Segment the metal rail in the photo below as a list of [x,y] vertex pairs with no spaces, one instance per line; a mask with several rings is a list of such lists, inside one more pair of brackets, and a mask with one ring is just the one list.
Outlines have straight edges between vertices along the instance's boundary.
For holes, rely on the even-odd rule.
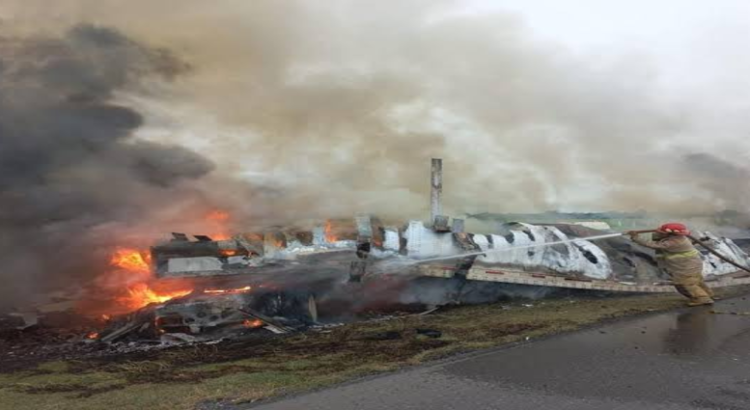
[[[576,289],[597,290],[617,292],[644,293],[676,293],[674,286],[667,282],[659,282],[651,284],[638,284],[634,283],[571,277],[550,274],[536,273],[489,267],[473,267],[466,273],[466,279],[470,280],[540,286]],[[714,288],[743,285],[750,285],[750,275],[736,276],[732,273],[719,277],[706,279],[706,283],[709,287]],[[456,268],[448,266],[423,266],[418,269],[418,275],[423,276],[445,278],[453,278],[456,274]]]

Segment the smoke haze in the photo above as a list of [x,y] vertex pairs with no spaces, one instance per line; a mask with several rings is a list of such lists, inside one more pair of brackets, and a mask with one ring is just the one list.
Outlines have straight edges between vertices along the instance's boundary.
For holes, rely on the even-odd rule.
[[179,187],[181,181],[198,179],[213,170],[212,162],[183,147],[131,139],[131,133],[143,123],[142,116],[135,110],[112,103],[113,93],[140,78],[151,76],[169,77],[182,70],[180,62],[167,54],[142,47],[113,30],[79,24],[57,39],[43,38],[3,39],[0,43],[0,209],[0,258],[3,262],[3,295],[24,295],[27,288],[59,286],[63,282],[91,276],[97,250],[116,243],[117,238],[103,236],[117,231],[96,232],[109,223],[149,218],[149,208],[157,201],[189,194]]
[[73,271],[88,276],[91,261],[75,258],[103,240],[114,242],[136,231],[186,230],[194,211],[215,205],[229,209],[247,225],[320,217],[344,217],[360,211],[401,218],[422,217],[427,211],[429,157],[445,158],[446,207],[449,212],[644,209],[675,214],[747,208],[747,196],[725,186],[727,178],[739,183],[749,171],[731,163],[731,157],[744,149],[742,122],[721,137],[737,145],[721,150],[706,147],[696,121],[709,102],[692,105],[664,92],[660,74],[645,55],[623,53],[622,58],[599,58],[578,54],[556,43],[539,40],[517,14],[501,12],[479,14],[463,13],[459,2],[414,0],[397,2],[313,1],[75,0],[61,2],[6,0],[0,15],[0,182],[1,258],[10,261],[0,274],[15,278],[29,274],[28,284]]

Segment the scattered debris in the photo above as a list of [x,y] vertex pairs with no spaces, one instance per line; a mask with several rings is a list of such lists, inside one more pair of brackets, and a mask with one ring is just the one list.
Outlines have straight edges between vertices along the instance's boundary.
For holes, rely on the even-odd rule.
[[435,306],[418,314],[418,316],[423,316],[428,315],[437,311],[440,310],[441,306]]
[[417,328],[416,331],[417,334],[426,336],[430,338],[438,338],[442,337],[442,333],[440,330],[432,329]]
[[389,331],[385,332],[377,333],[369,335],[364,337],[365,340],[378,341],[397,340],[403,337],[401,332],[397,331]]

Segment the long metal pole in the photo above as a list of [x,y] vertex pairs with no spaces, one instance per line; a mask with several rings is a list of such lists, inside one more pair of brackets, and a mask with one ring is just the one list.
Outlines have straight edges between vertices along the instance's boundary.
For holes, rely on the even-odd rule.
[[714,249],[706,243],[695,237],[691,235],[688,235],[688,239],[689,238],[703,247],[712,254],[716,256],[725,262],[730,264],[743,271],[750,272],[750,268],[743,266],[723,255]]
[[432,158],[431,177],[431,221],[434,225],[437,216],[442,215],[442,206],[441,202],[442,190],[442,159],[436,158]]

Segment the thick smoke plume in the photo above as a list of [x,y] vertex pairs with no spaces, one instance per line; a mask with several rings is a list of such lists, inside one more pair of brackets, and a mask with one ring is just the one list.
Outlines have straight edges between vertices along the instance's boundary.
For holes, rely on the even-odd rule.
[[132,223],[152,217],[149,208],[159,201],[180,198],[179,183],[201,177],[213,169],[212,162],[185,148],[132,139],[132,132],[144,123],[142,116],[136,110],[112,103],[115,93],[149,76],[172,77],[185,69],[184,65],[164,51],[152,50],[139,45],[115,30],[79,25],[69,30],[60,38],[5,38],[0,41],[0,232],[1,279],[4,283],[0,297],[5,303],[29,296],[27,290],[52,288],[90,277],[100,269],[98,251],[118,243],[118,229],[107,229],[107,224]]
[[[521,19],[509,13],[468,14],[460,2],[412,0],[393,5],[333,0],[322,4],[304,1],[170,0],[152,1],[78,0],[35,8],[34,2],[10,0],[5,19],[13,29],[26,32],[35,27],[63,27],[89,20],[114,27],[138,40],[179,51],[194,69],[162,94],[130,99],[146,109],[147,138],[195,147],[218,163],[222,174],[244,179],[258,195],[273,198],[273,207],[259,201],[252,205],[258,215],[295,219],[313,216],[345,216],[357,211],[420,217],[426,212],[428,158],[441,155],[446,161],[446,206],[450,212],[576,210],[648,210],[679,214],[740,207],[730,199],[717,197],[682,171],[682,152],[704,152],[705,137],[697,132],[707,104],[693,105],[666,89],[658,71],[641,54],[623,54],[620,58],[577,55],[554,43],[537,40]],[[733,144],[710,149],[720,157],[736,155],[742,129],[735,135],[710,136]]]

